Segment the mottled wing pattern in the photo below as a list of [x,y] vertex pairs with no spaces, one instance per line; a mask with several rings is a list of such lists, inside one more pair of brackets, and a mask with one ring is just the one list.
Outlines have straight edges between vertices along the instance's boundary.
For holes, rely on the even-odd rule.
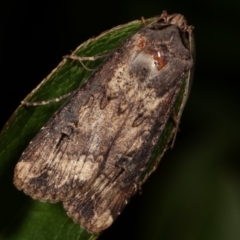
[[32,141],[22,155],[15,169],[14,182],[18,189],[22,190],[27,194],[39,200],[55,202],[62,201],[69,216],[71,217],[83,227],[94,233],[100,232],[109,226],[121,211],[131,196],[137,191],[140,177],[148,162],[158,139],[171,113],[173,105],[185,75],[192,66],[192,60],[189,51],[182,43],[179,28],[171,25],[159,33],[158,28],[147,27],[129,39],[110,56],[90,77],[87,81],[66,104],[61,110],[57,112],[54,116]]

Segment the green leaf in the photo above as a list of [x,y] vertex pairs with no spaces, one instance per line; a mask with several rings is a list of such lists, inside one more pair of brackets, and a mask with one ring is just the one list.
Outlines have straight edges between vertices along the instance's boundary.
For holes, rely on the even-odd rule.
[[[0,135],[0,188],[2,193],[1,200],[0,239],[79,239],[83,240],[88,239],[95,239],[98,237],[88,233],[82,229],[69,218],[67,216],[60,204],[40,203],[42,202],[32,200],[14,187],[12,181],[14,167],[21,154],[33,137],[55,112],[66,100],[66,99],[59,102],[37,107],[29,107],[20,105],[4,127]],[[84,69],[80,62],[64,59],[26,98],[26,102],[49,100],[59,97],[78,88],[91,73],[91,72]],[[113,50],[118,46],[128,37],[135,33],[145,25],[140,21],[134,21],[127,24],[113,28],[97,37],[89,40],[79,46],[74,52],[77,56],[93,56],[109,52]],[[83,62],[89,68],[96,68],[102,60]],[[146,23],[153,22],[155,18],[146,20]]]

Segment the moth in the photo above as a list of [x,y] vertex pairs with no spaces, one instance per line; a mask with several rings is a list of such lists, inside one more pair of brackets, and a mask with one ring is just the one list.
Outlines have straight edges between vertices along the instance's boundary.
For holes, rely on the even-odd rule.
[[[129,200],[138,190],[143,183],[141,177],[149,162],[157,142],[163,131],[168,120],[173,116],[176,125],[174,132],[176,133],[182,112],[189,93],[190,78],[194,63],[193,57],[192,34],[193,27],[188,25],[183,15],[179,14],[168,15],[165,10],[156,21],[146,26],[129,38],[119,47],[109,55],[103,63],[99,66],[79,89],[74,93],[63,107],[54,115],[29,144],[15,167],[14,178],[14,183],[17,188],[33,198],[43,201],[62,202],[67,214],[82,227],[92,233],[99,233],[110,226],[123,209]],[[183,99],[178,116],[174,116],[173,107],[183,83],[187,77]]]

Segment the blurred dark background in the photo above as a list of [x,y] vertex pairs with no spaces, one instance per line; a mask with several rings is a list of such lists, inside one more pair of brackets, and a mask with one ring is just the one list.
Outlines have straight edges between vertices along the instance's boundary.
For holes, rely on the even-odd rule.
[[196,240],[235,240],[240,238],[240,129],[239,125],[240,113],[239,69],[240,43],[240,1],[231,0],[225,1],[208,0],[194,1],[187,0],[179,1],[174,0],[162,1],[151,0],[145,1],[136,0],[128,1],[64,1],[24,1],[11,0],[0,3],[0,127],[2,127],[26,95],[61,61],[63,56],[69,53],[85,40],[117,25],[138,19],[142,16],[146,18],[158,15],[165,9],[170,13],[178,12],[184,14],[190,24],[195,26],[194,32],[196,41],[196,64],[194,80],[190,97],[181,121],[180,130],[175,143],[174,149],[167,152],[163,158],[158,169],[150,178],[143,187],[141,195],[135,196],[111,228],[104,233],[99,239],[111,239],[118,240],[123,239]]

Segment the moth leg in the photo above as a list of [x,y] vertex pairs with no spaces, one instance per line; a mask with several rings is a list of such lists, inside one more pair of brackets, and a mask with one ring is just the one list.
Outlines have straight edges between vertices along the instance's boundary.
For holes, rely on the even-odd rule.
[[109,54],[110,53],[100,55],[92,56],[84,57],[78,56],[73,53],[74,54],[64,56],[63,58],[70,59],[75,61],[79,61],[84,68],[89,71],[93,71],[97,69],[92,69],[87,67],[83,62],[86,61],[95,61],[99,59],[107,57]]
[[146,21],[144,17],[142,15],[141,20],[142,23],[145,27],[146,25]]
[[21,101],[21,104],[27,106],[38,106],[47,105],[51,103],[55,103],[67,98],[68,97],[74,94],[77,90],[73,91],[69,93],[63,95],[57,98],[52,99],[44,101],[38,102],[33,102]]
[[179,121],[181,117],[181,115],[177,114],[176,113],[173,109],[173,112],[171,114],[171,118],[173,121],[175,125],[175,130],[174,135],[172,139],[171,146],[171,148],[173,148],[176,138],[176,136],[179,130]]
[[104,54],[100,55],[92,56],[82,57],[78,56],[73,53],[70,55],[66,55],[62,58],[73,59],[71,60],[86,61],[94,61],[98,59],[104,58],[110,55],[109,54],[109,53]]
[[179,127],[180,120],[183,112],[183,110],[186,104],[187,100],[188,99],[191,86],[191,83],[192,75],[189,74],[188,78],[186,80],[184,92],[182,101],[178,114],[175,113],[174,108],[171,116],[175,124],[176,130],[174,134],[174,136],[172,140],[171,148],[173,148],[175,141],[176,137]]
[[[79,61],[85,70],[89,71],[93,71],[96,69],[91,69],[86,66],[83,62],[84,61],[93,61],[98,60],[98,59],[107,57],[109,54],[108,52],[107,54],[97,55],[96,56],[82,57],[77,56],[74,54],[64,56],[63,58],[74,60],[75,60]],[[67,98],[75,93],[78,90],[76,90],[69,93],[63,95],[57,98],[52,99],[44,101],[38,102],[33,102],[21,101],[21,104],[27,106],[40,106],[47,105],[53,103],[55,103]]]

